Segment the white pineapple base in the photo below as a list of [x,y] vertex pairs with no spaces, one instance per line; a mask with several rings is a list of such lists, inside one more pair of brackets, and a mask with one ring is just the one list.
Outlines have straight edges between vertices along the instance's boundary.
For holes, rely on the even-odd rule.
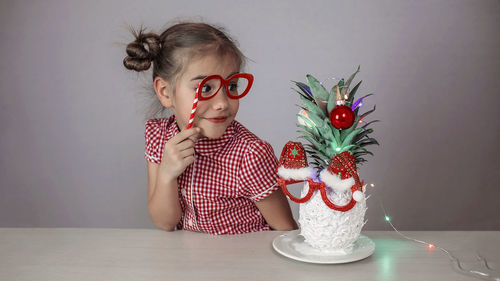
[[[352,209],[346,212],[342,212],[331,209],[322,200],[320,192],[317,189],[308,201],[299,205],[299,217],[300,233],[304,238],[307,244],[296,250],[303,252],[306,251],[310,254],[321,255],[348,255],[352,253],[354,243],[359,238],[361,230],[365,223],[364,218],[366,210],[366,197],[356,203]],[[331,202],[337,205],[342,206],[348,203],[351,198],[351,194],[350,190],[342,193],[337,193],[327,187],[327,195]],[[309,188],[307,181],[303,186],[301,197],[305,196]]]

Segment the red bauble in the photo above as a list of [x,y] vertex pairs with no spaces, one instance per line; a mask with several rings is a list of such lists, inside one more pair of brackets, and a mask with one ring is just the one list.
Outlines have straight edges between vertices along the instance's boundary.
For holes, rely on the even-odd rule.
[[333,126],[338,129],[346,129],[352,126],[354,122],[355,118],[355,115],[351,108],[345,105],[338,105],[334,107],[334,108],[331,112],[329,118]]

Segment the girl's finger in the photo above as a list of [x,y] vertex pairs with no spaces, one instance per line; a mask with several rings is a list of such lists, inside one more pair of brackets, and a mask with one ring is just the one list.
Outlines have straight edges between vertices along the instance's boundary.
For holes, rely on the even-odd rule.
[[200,132],[200,129],[196,127],[197,128],[192,128],[183,130],[172,138],[171,140],[173,144],[177,144],[188,138],[194,137],[196,141],[197,136]]
[[190,139],[195,143],[197,142],[201,135],[199,134],[195,134],[197,135],[190,136],[189,139]]
[[195,152],[194,148],[191,148],[181,151],[179,155],[183,158],[185,159],[186,158],[190,156],[192,156],[196,153]]
[[192,139],[188,138],[177,144],[176,143],[176,148],[180,151],[182,151],[190,148],[194,148],[195,144],[195,143]]
[[186,167],[193,163],[195,160],[194,156],[188,156],[184,158],[183,161],[183,162],[185,166]]

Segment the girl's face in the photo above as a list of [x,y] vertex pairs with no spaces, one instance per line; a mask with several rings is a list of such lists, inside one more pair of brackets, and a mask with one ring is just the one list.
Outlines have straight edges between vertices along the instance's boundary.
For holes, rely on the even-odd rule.
[[[174,112],[179,128],[183,129],[187,127],[192,108],[193,102],[198,84],[207,76],[217,74],[227,79],[232,75],[239,72],[239,67],[233,57],[228,55],[221,57],[215,54],[211,55],[210,54],[190,62],[185,71],[177,81],[175,88],[175,94],[170,93],[171,103],[170,107]],[[222,136],[226,129],[234,119],[239,109],[239,100],[235,99],[230,99],[227,95],[225,87],[222,87],[216,95],[211,99],[198,102],[196,113],[194,119],[194,127],[200,127],[202,136],[210,138],[218,138]]]

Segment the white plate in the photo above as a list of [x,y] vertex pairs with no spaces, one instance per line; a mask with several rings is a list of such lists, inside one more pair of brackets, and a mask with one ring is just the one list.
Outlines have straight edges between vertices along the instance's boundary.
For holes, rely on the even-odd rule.
[[357,261],[369,257],[375,251],[375,243],[369,238],[363,235],[361,235],[354,243],[352,252],[348,254],[315,254],[313,253],[319,251],[306,244],[303,236],[299,234],[299,230],[293,230],[277,237],[273,240],[273,247],[277,252],[286,257],[300,261],[311,263],[328,264],[347,263]]

